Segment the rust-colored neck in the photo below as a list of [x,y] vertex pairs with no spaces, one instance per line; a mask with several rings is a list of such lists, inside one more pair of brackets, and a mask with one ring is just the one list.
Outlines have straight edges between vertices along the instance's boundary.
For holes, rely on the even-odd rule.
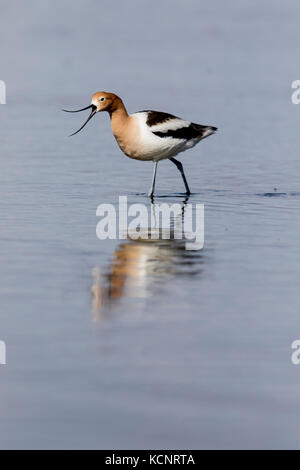
[[111,125],[113,134],[117,141],[119,146],[124,153],[128,156],[132,158],[137,158],[140,149],[138,143],[139,145],[140,133],[139,127],[137,124],[137,119],[132,115],[128,115],[125,107],[121,99],[117,97],[113,102],[111,107],[109,111],[111,120]]
[[110,109],[109,112],[113,128],[114,127],[116,127],[125,125],[128,118],[128,114],[126,109],[122,101],[119,97],[116,97],[112,104]]

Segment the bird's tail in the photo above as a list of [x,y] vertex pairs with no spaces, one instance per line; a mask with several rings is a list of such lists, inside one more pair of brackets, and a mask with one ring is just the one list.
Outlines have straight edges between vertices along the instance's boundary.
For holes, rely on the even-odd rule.
[[216,127],[212,126],[205,126],[205,127],[203,134],[203,138],[207,137],[215,133],[218,129]]
[[217,128],[213,126],[208,126],[192,123],[192,125],[197,134],[197,136],[203,139],[213,134],[217,131]]

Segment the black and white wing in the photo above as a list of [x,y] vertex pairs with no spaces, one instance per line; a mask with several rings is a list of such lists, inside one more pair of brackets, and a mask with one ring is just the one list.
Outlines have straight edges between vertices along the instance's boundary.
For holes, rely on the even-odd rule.
[[170,137],[176,139],[191,141],[195,139],[198,141],[214,133],[217,129],[216,127],[197,124],[177,117],[171,114],[155,111],[142,111],[147,113],[147,117],[146,124],[150,129],[153,134],[159,137],[164,138]]

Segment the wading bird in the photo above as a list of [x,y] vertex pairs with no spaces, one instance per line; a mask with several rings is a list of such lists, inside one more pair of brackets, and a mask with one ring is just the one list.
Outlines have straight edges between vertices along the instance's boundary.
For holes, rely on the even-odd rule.
[[62,111],[77,113],[91,108],[90,116],[80,128],[81,129],[70,135],[74,135],[81,131],[93,116],[98,112],[107,111],[110,116],[113,135],[116,139],[119,146],[125,155],[133,159],[154,162],[154,169],[151,187],[148,196],[153,198],[158,163],[160,160],[167,159],[174,163],[180,172],[184,183],[187,196],[191,193],[183,169],[182,163],[174,158],[177,154],[195,146],[201,140],[216,132],[217,127],[202,125],[187,121],[170,114],[162,112],[148,110],[142,111],[132,114],[128,114],[121,98],[112,93],[102,91],[95,93],[92,97],[92,104],[82,109],[72,111],[64,110]]

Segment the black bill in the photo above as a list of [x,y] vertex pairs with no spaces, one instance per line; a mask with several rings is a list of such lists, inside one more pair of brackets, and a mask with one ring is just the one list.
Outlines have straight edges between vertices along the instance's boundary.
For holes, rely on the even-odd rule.
[[71,111],[67,110],[63,110],[63,111],[71,113],[74,113],[84,111],[88,109],[92,109],[92,110],[89,116],[82,126],[75,132],[69,136],[73,136],[81,131],[86,125],[92,117],[96,114],[97,110],[96,106],[92,104],[92,105],[86,107],[78,110]]

